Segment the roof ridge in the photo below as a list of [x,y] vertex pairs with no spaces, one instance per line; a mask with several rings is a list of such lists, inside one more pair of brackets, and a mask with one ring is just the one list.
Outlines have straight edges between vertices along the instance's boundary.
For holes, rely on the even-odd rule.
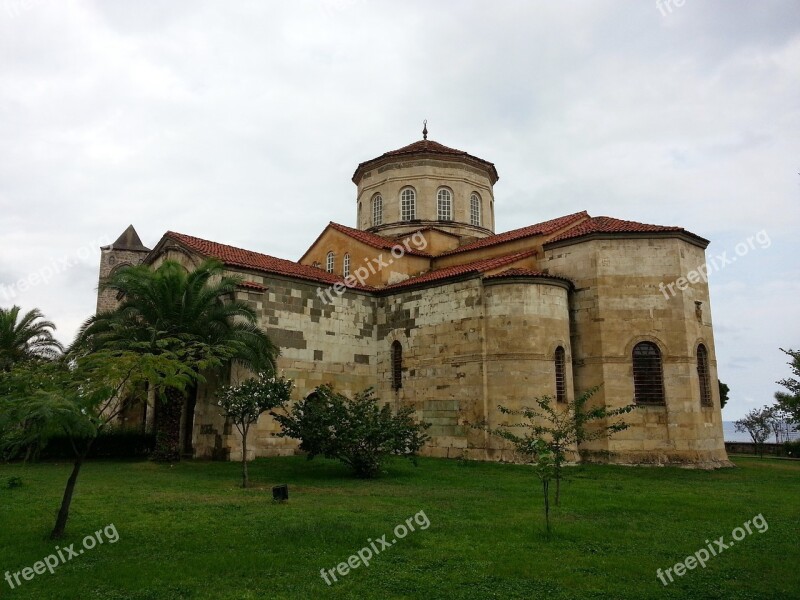
[[[572,222],[584,217],[591,218],[586,210],[584,210],[556,218],[511,230],[476,240],[458,248],[443,253],[438,256],[447,256],[504,243],[536,235],[545,235],[568,225]],[[546,229],[545,226],[551,226]]]
[[537,254],[537,250],[531,249],[501,256],[480,259],[467,263],[435,269],[390,285],[377,290],[395,289],[431,281],[436,281],[453,277],[475,273],[480,273],[512,263]]
[[[194,251],[204,256],[217,259],[228,265],[274,274],[314,281],[328,285],[339,283],[344,283],[344,278],[316,267],[258,252],[193,236],[172,231],[167,231],[164,235],[185,245]],[[377,288],[363,284],[357,284],[349,287],[365,291],[373,291]]]
[[547,243],[551,243],[581,237],[592,234],[637,233],[683,233],[699,239],[707,243],[705,239],[692,233],[680,226],[667,226],[644,223],[602,215],[590,218],[577,224],[551,239]]
[[410,238],[413,234],[405,234],[391,239],[366,231],[350,227],[331,221],[329,226],[346,235],[352,238],[377,248],[386,249],[391,249],[399,246],[403,248],[404,254],[408,254],[430,258],[432,254],[413,248],[409,248],[401,244],[397,240],[403,238]]

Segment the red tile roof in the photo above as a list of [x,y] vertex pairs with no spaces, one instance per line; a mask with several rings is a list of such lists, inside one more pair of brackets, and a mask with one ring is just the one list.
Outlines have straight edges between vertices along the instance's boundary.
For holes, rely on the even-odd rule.
[[353,182],[358,183],[359,174],[381,161],[387,159],[424,154],[461,158],[468,162],[476,163],[488,171],[494,183],[500,178],[494,164],[490,162],[472,155],[464,151],[448,147],[432,140],[423,139],[398,149],[386,152],[380,156],[359,164],[353,175]]
[[[200,255],[222,261],[225,265],[308,280],[330,285],[344,281],[341,277],[318,268],[275,257],[174,232],[168,231],[165,236],[178,242]],[[357,284],[351,287],[362,290],[374,290],[371,286]]]
[[483,238],[442,254],[439,256],[446,256],[492,246],[528,237],[540,235],[548,235],[573,223],[589,217],[587,211],[582,211],[540,223],[513,230]]
[[684,233],[703,241],[708,242],[681,227],[673,226],[661,226],[617,219],[605,216],[597,216],[580,223],[548,241],[548,243],[566,240],[599,233],[652,233],[675,232]]
[[402,241],[410,237],[413,233],[400,236],[393,238],[387,238],[368,232],[348,227],[331,221],[328,226],[350,237],[375,248],[389,250],[399,245],[402,247],[405,254],[426,257],[432,257],[429,253],[414,248],[413,244],[409,242],[410,250],[406,250],[405,246],[402,245]]
[[238,284],[238,287],[255,290],[256,291],[264,291],[268,288],[260,284],[252,281],[243,281]]
[[428,272],[385,287],[380,289],[391,290],[416,285],[422,283],[427,283],[464,275],[481,273],[501,267],[536,254],[536,250],[529,250],[527,251],[504,256],[479,260],[464,264],[447,267]]

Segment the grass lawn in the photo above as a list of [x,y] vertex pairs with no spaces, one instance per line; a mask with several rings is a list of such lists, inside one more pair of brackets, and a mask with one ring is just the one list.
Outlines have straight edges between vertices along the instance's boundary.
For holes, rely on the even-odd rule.
[[[711,472],[676,469],[584,466],[568,469],[561,506],[553,509],[554,531],[550,541],[545,540],[539,483],[531,469],[523,466],[422,459],[418,468],[401,460],[390,465],[388,476],[372,481],[355,480],[338,463],[294,457],[257,460],[250,465],[253,488],[244,491],[239,486],[239,463],[186,462],[172,467],[145,462],[89,462],[80,477],[65,540],[57,545],[82,547],[84,537],[112,523],[119,535],[117,543],[99,545],[14,589],[0,578],[0,598],[117,599],[408,598],[442,599],[525,598],[569,599],[576,598],[651,598],[800,599],[800,462],[736,458],[738,468]],[[47,539],[70,467],[67,463],[0,466],[0,577],[28,567],[54,552],[56,544]],[[768,521],[768,531],[753,533],[665,587],[656,577],[656,568],[667,569],[721,536],[730,542],[732,530],[760,513]],[[394,528],[422,510],[431,526],[411,533],[328,587],[320,575],[320,568],[332,569],[385,533],[391,543]],[[289,483],[290,501],[282,505],[271,502],[271,485]],[[7,479],[21,476],[23,487],[7,489]]]

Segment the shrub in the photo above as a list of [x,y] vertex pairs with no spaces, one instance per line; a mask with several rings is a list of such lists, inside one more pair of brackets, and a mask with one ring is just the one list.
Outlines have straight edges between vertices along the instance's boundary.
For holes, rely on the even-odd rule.
[[[91,458],[140,458],[147,457],[153,450],[155,446],[155,433],[144,433],[139,429],[123,428],[119,427],[101,431],[95,440],[88,455]],[[40,458],[57,459],[74,459],[74,450],[69,436],[55,436],[50,438],[40,454]]]
[[785,456],[795,458],[800,458],[800,440],[793,441],[788,441],[783,443],[783,451]]
[[310,460],[319,455],[338,460],[350,466],[358,477],[371,478],[378,474],[386,457],[393,455],[406,457],[416,464],[417,453],[429,437],[424,432],[430,425],[414,420],[412,407],[401,408],[394,415],[388,404],[379,406],[371,388],[359,393],[352,399],[337,393],[330,386],[324,385],[319,387],[305,399],[297,403],[285,415],[271,413],[284,429],[279,435],[300,440],[300,449],[307,452]]

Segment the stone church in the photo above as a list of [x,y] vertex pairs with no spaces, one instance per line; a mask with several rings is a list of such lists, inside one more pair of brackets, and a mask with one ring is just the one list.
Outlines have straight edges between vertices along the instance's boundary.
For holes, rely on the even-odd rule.
[[[487,460],[512,460],[512,454],[501,441],[467,425],[483,421],[495,426],[504,421],[497,404],[515,408],[531,405],[534,397],[548,395],[563,404],[590,387],[603,384],[593,401],[610,407],[639,406],[625,417],[630,429],[580,447],[584,459],[633,464],[683,464],[707,467],[729,464],[724,448],[708,285],[704,276],[685,279],[705,263],[707,240],[680,227],[652,225],[577,212],[496,234],[494,186],[500,177],[493,163],[428,139],[424,130],[423,139],[359,164],[354,171],[356,228],[330,222],[297,262],[176,232],[166,231],[153,249],[144,246],[132,226],[101,252],[100,279],[127,265],[177,260],[189,270],[210,256],[223,262],[228,272],[244,278],[236,295],[256,309],[262,327],[281,350],[278,369],[295,380],[298,397],[327,382],[348,395],[372,386],[382,401],[415,408],[418,418],[432,424],[426,455]],[[241,459],[241,439],[214,407],[215,382],[211,380],[191,394],[183,412],[182,443],[186,453],[199,458]],[[295,453],[296,442],[275,436],[279,427],[265,414],[249,438],[254,457]],[[152,426],[153,398],[124,416],[129,425]],[[98,311],[113,308],[117,300],[109,291],[98,294]]]

